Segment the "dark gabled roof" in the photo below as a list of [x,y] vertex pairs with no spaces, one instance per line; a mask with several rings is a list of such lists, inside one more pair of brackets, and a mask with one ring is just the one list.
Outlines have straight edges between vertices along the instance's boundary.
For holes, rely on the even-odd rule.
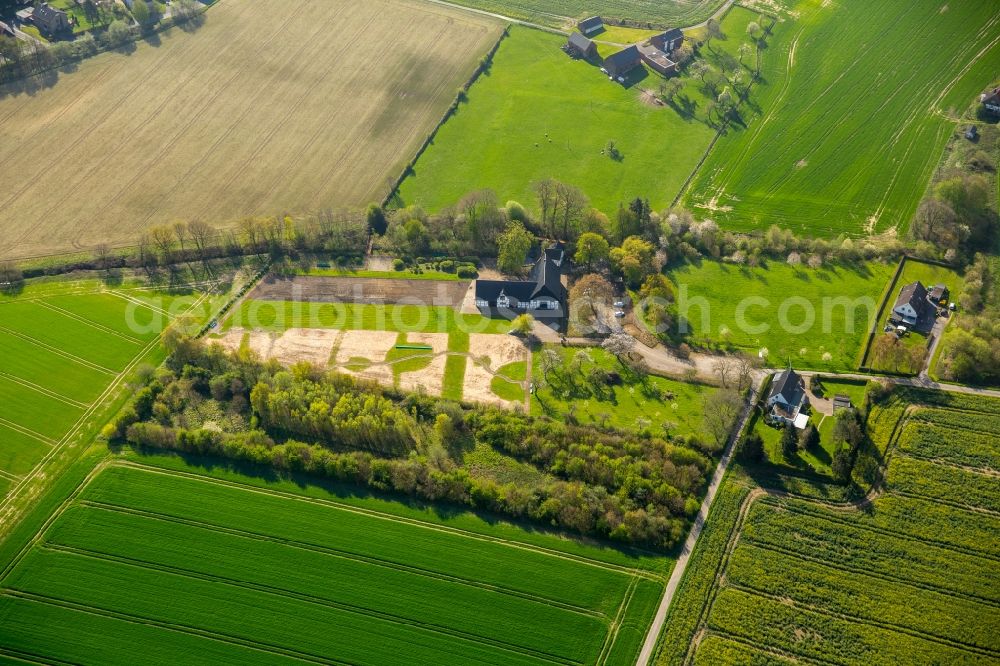
[[604,67],[609,70],[614,70],[619,72],[626,71],[640,63],[640,53],[636,45],[630,45],[624,49],[613,54],[604,59]]
[[578,50],[583,53],[589,52],[594,46],[594,42],[577,32],[574,32],[570,34],[568,41],[568,45]]
[[674,28],[665,31],[650,38],[650,42],[657,43],[661,46],[666,43],[672,42],[678,39],[683,39],[683,33],[679,28]]
[[565,248],[560,242],[545,249],[534,266],[530,280],[522,281],[490,280],[476,280],[475,297],[493,303],[502,294],[521,302],[526,302],[542,297],[550,297],[562,303],[566,301],[567,292],[561,281]]
[[769,395],[769,401],[779,395],[783,397],[786,403],[793,405],[799,404],[804,396],[805,390],[804,383],[799,375],[793,369],[788,368],[774,378]]
[[476,280],[476,288],[475,295],[477,299],[482,299],[494,303],[501,294],[513,298],[519,302],[531,300],[533,292],[538,285],[533,281],[480,280]]
[[948,293],[948,289],[945,285],[941,284],[936,284],[929,292],[929,296],[933,299],[939,301]]
[[43,22],[48,23],[61,15],[66,16],[65,12],[61,10],[53,8],[45,2],[37,4],[33,15],[36,20],[42,20]]
[[927,291],[920,281],[917,281],[904,286],[901,290],[894,306],[894,310],[904,305],[909,304],[918,315],[930,304],[927,301]]
[[981,96],[981,103],[989,103],[993,104],[1000,103],[1000,86],[990,91],[988,91]]
[[579,21],[577,25],[581,32],[587,32],[595,28],[603,26],[603,19],[599,16],[593,16]]

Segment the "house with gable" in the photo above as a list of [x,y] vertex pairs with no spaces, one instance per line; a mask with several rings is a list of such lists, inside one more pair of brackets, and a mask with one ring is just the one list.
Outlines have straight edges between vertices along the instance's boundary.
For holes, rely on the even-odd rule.
[[568,38],[567,43],[563,49],[572,56],[587,59],[598,58],[598,51],[595,43],[578,32],[572,32]]
[[893,307],[889,320],[894,325],[926,334],[930,332],[934,325],[937,315],[937,306],[931,302],[929,293],[920,280],[906,285],[901,289]]
[[588,36],[599,32],[604,29],[603,19],[599,16],[593,16],[584,19],[578,22],[577,25],[578,30],[584,35]]
[[641,66],[641,53],[636,45],[630,45],[624,49],[613,54],[604,59],[602,68],[612,80],[624,81],[625,76],[635,68]]
[[561,281],[566,257],[565,246],[561,243],[555,243],[543,250],[540,257],[533,267],[528,280],[477,280],[475,287],[475,303],[478,310],[485,316],[511,319],[521,314],[531,314],[535,319],[551,325],[561,325],[568,313],[568,291]]
[[803,429],[808,425],[809,417],[805,412],[809,405],[805,384],[801,376],[790,367],[776,375],[773,381],[765,404],[767,421],[773,424],[783,426],[791,423],[798,429]]

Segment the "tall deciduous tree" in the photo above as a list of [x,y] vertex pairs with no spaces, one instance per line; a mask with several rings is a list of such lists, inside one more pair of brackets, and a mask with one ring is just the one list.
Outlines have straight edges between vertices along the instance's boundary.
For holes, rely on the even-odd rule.
[[519,222],[511,222],[497,240],[498,248],[498,269],[506,273],[516,273],[522,270],[534,240],[532,234]]
[[594,264],[608,260],[610,249],[608,241],[602,236],[596,233],[590,232],[584,232],[578,239],[574,261],[578,264],[584,265],[590,270]]

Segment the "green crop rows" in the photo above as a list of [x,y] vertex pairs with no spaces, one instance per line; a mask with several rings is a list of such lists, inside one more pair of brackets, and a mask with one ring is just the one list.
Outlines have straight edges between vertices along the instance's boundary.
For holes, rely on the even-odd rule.
[[895,432],[883,453],[888,461],[885,484],[870,503],[834,505],[814,499],[785,496],[754,496],[722,490],[706,530],[677,593],[662,642],[658,664],[778,664],[790,659],[845,664],[947,663],[996,663],[1000,656],[1000,641],[994,627],[1000,607],[1000,495],[995,466],[1000,450],[1000,400],[899,388],[892,397],[874,409],[869,423],[880,440]]
[[[633,663],[663,588],[660,578],[649,573],[537,547],[525,541],[511,542],[328,501],[259,490],[153,468],[113,465],[97,475],[47,529],[42,544],[31,547],[2,580],[0,622],[5,632],[4,649],[37,660],[128,662],[109,637],[133,631],[155,655],[169,655],[212,638],[215,661],[227,662],[274,661],[284,658],[357,663],[594,663]],[[71,635],[82,634],[79,651],[54,645],[46,632],[33,634],[21,615],[48,626],[66,624]]]
[[106,390],[136,359],[145,355],[171,318],[193,305],[196,297],[165,297],[170,302],[158,300],[157,293],[126,284],[113,292],[105,290],[97,281],[57,282],[30,284],[18,296],[0,296],[0,472],[0,497],[10,491],[100,403]]
[[766,229],[771,223],[812,235],[861,234],[906,229],[955,124],[1000,66],[1000,48],[994,39],[1000,26],[995,4],[983,2],[937,3],[900,3],[890,0],[860,3],[786,2],[796,15],[768,60],[783,63],[779,71],[767,72],[770,83],[760,100],[761,115],[749,119],[749,130],[722,136],[695,177],[686,200],[696,213],[710,216],[723,226],[739,230]]

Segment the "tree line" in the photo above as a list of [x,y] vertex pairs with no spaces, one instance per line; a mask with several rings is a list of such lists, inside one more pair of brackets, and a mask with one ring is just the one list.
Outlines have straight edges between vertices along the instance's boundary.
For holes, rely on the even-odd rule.
[[[585,427],[500,409],[458,404],[419,394],[405,394],[302,363],[287,370],[274,362],[261,363],[251,352],[228,354],[219,348],[169,330],[165,340],[170,352],[165,368],[147,375],[148,383],[136,391],[133,401],[105,429],[104,436],[139,446],[183,451],[264,465],[286,472],[303,472],[432,501],[441,500],[620,542],[669,549],[681,539],[699,505],[698,497],[714,464],[711,456],[690,446],[686,439],[623,432],[604,427]],[[474,446],[488,446],[539,470],[538,481],[520,485],[499,481],[492,473],[464,465],[464,453]]]

